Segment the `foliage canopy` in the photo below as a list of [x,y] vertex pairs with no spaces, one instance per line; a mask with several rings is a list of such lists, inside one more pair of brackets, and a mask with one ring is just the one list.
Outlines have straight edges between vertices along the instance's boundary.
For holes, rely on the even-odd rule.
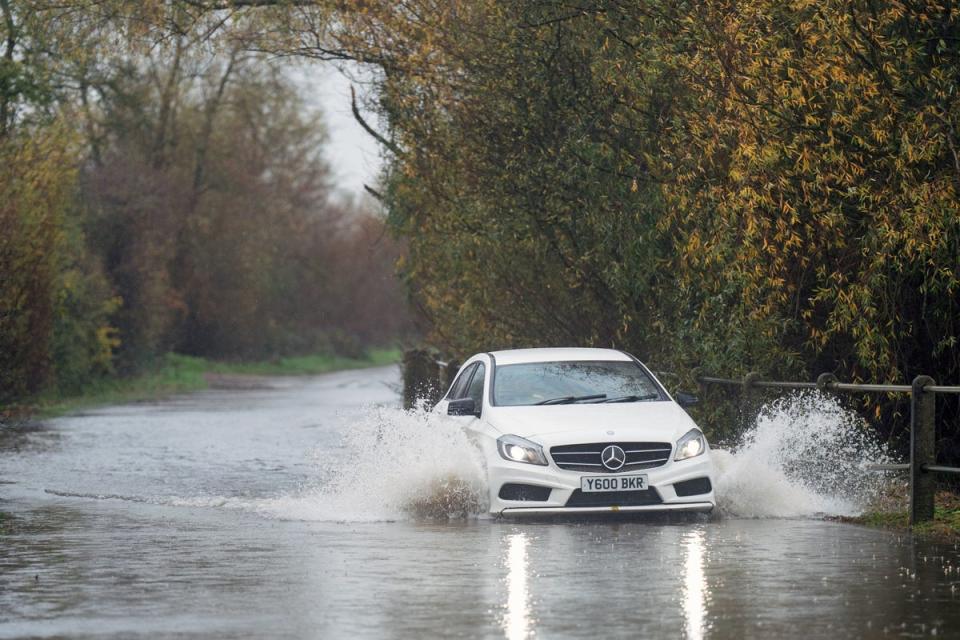
[[[442,3],[423,1],[366,4],[340,41],[385,70],[378,94],[393,157],[385,191],[393,224],[411,243],[404,273],[434,323],[434,339],[457,355],[493,347],[570,344],[620,346],[678,374],[699,367],[738,376],[753,368],[771,376],[808,378],[826,370],[848,380],[909,380],[922,371],[950,383],[960,379],[957,339],[960,314],[960,137],[958,6],[941,2],[761,0],[621,3],[605,0]],[[883,399],[870,406],[890,429],[899,407]],[[955,428],[948,410],[944,438]]]

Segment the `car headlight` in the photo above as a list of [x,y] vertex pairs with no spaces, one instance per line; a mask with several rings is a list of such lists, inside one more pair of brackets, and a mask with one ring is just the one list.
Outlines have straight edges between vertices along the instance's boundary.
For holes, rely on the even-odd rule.
[[677,440],[676,454],[674,460],[679,461],[695,457],[704,453],[707,449],[707,445],[706,440],[702,432],[698,429],[693,429]]
[[533,464],[536,465],[546,466],[548,463],[540,445],[515,435],[504,435],[497,439],[497,447],[501,457],[509,461]]

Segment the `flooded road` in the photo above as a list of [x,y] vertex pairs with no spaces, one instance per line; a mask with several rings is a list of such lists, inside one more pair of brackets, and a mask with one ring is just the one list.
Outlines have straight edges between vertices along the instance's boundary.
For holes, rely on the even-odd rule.
[[[46,427],[5,432],[0,447],[0,511],[10,514],[0,523],[0,637],[197,638],[640,637],[689,638],[794,637],[960,637],[960,549],[918,542],[892,533],[814,519],[743,519],[729,514],[714,521],[652,522],[520,523],[477,517],[431,520],[405,514],[398,497],[446,481],[422,461],[407,464],[402,453],[418,447],[436,459],[450,441],[416,433],[434,423],[420,422],[398,435],[389,433],[390,422],[407,420],[396,410],[399,375],[393,367],[271,382],[269,389],[208,391],[159,403],[112,407],[53,421]],[[371,424],[382,449],[350,436]],[[478,470],[454,451],[448,457],[474,481]]]

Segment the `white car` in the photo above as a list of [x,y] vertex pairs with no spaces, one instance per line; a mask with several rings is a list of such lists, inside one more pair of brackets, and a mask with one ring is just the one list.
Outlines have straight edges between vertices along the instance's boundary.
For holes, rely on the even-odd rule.
[[[706,438],[696,424],[642,363],[625,352],[606,349],[559,348],[511,350],[477,354],[466,361],[436,411],[453,417],[470,433],[486,457],[491,513],[504,516],[558,514],[670,511],[707,512],[714,510],[714,471]],[[677,393],[684,406],[697,401],[693,396]]]

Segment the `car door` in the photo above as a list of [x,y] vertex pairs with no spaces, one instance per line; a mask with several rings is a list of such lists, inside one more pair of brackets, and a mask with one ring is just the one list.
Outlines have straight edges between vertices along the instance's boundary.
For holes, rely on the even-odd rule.
[[440,413],[446,414],[448,409],[448,405],[450,401],[466,397],[466,391],[474,373],[479,363],[473,362],[462,368],[445,396],[437,404],[436,411]]
[[474,401],[474,405],[480,413],[479,417],[475,415],[447,415],[450,419],[456,421],[469,434],[486,431],[486,425],[483,419],[483,406],[484,392],[486,388],[486,365],[482,362],[477,362],[473,366],[470,376],[462,388],[456,389],[458,397],[450,400],[470,398]]
[[473,399],[476,408],[480,411],[482,416],[483,403],[485,386],[485,379],[486,367],[482,362],[478,362],[476,367],[468,384],[465,391],[464,397]]
[[482,415],[484,395],[486,384],[486,365],[481,361],[473,363],[458,376],[444,400],[442,411],[462,424],[466,425],[475,421],[479,417],[475,415],[449,415],[450,403],[456,401],[469,398],[473,401],[478,413]]

